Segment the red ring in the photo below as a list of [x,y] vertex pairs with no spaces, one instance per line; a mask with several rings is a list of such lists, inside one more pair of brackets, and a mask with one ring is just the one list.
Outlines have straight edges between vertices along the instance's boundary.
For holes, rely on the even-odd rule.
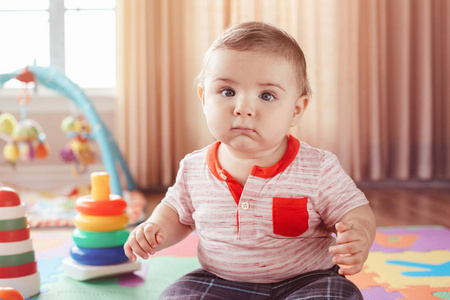
[[22,277],[27,276],[33,274],[37,272],[37,265],[36,261],[33,261],[33,262],[21,265],[16,266],[0,267],[0,279],[13,278],[18,277]]
[[74,206],[77,211],[83,214],[97,216],[105,216],[118,215],[123,214],[126,208],[127,204],[125,200],[121,196],[115,195],[110,195],[110,200],[93,200],[91,195],[87,195],[81,197],[77,199]]
[[26,240],[30,238],[30,227],[28,224],[26,228],[25,228],[14,230],[4,231],[0,231],[0,243],[9,242],[14,242]]

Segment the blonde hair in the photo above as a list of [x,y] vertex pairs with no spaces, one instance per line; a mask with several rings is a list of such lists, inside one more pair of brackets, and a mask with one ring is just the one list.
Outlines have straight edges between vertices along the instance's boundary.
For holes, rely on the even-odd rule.
[[203,62],[203,68],[195,81],[202,86],[206,75],[205,70],[212,53],[217,50],[256,51],[275,55],[285,59],[293,64],[297,75],[296,78],[301,96],[305,95],[310,96],[311,91],[307,76],[306,67],[306,61],[303,52],[294,38],[283,30],[269,24],[260,22],[246,22],[228,28],[224,33],[215,40],[205,54]]

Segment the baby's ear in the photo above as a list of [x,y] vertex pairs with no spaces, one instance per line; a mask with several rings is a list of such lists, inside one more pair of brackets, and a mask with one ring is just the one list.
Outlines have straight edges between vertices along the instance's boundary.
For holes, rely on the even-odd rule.
[[291,123],[291,127],[293,127],[298,124],[298,123],[307,107],[309,102],[309,100],[308,96],[304,95],[297,99],[294,110],[294,113],[293,118]]
[[197,87],[197,91],[198,95],[202,102],[202,103],[203,108],[205,104],[204,95],[204,91],[203,86],[199,84]]

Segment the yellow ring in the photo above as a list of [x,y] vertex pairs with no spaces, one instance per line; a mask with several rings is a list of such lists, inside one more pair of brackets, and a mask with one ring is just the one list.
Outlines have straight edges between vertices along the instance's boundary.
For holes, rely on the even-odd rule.
[[98,232],[116,231],[125,228],[128,224],[129,219],[128,215],[124,213],[124,214],[112,216],[94,216],[78,213],[75,217],[74,221],[74,225],[78,228],[85,231]]

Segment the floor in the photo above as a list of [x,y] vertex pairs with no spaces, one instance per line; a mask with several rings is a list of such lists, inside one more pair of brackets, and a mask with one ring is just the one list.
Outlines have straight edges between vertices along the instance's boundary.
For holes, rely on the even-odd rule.
[[[399,188],[391,187],[389,188],[361,188],[368,199],[376,217],[377,222],[377,226],[387,226],[440,225],[450,228],[450,188]],[[147,211],[149,214],[163,197],[165,193],[154,193],[149,195],[149,203]]]
[[431,189],[427,188],[405,189],[394,188],[382,189],[364,188],[363,191],[368,199],[376,217],[377,222],[377,226],[391,226],[414,225],[441,225],[450,228],[450,188],[435,188]]

